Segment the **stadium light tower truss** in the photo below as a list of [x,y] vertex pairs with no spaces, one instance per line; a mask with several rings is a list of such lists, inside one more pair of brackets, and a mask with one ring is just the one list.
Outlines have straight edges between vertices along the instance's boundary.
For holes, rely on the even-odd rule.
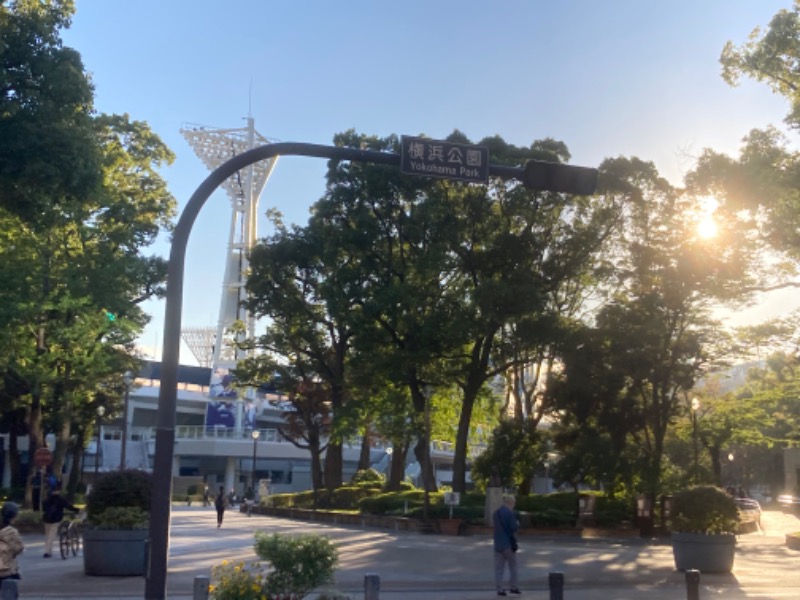
[[[235,367],[237,360],[244,358],[243,353],[236,351],[227,333],[236,321],[245,323],[245,332],[242,337],[255,337],[255,319],[240,305],[245,298],[246,275],[249,267],[247,257],[257,238],[257,214],[259,198],[277,161],[276,156],[245,167],[227,178],[221,185],[230,199],[232,208],[227,254],[224,273],[220,306],[211,362],[212,372],[222,369],[229,370]],[[234,129],[221,129],[192,124],[187,124],[181,129],[181,133],[207,168],[213,171],[232,158],[258,146],[268,145],[273,142],[255,131],[253,118],[248,116],[246,128]]]
[[208,368],[212,366],[213,359],[214,343],[216,332],[215,327],[187,327],[181,329],[181,335],[184,341],[194,355],[200,366]]

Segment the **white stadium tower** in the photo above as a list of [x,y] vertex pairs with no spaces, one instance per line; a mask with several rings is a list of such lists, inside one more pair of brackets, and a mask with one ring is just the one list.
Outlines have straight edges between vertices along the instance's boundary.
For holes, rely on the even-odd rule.
[[[212,373],[218,377],[236,366],[236,362],[244,357],[243,353],[235,349],[229,330],[234,323],[241,322],[246,326],[242,337],[253,338],[255,333],[255,320],[242,305],[246,293],[245,288],[248,265],[247,255],[257,240],[257,214],[260,195],[277,161],[276,157],[256,163],[239,171],[224,182],[222,186],[231,201],[231,217],[219,315],[215,335],[198,336],[198,328],[186,329],[181,333],[201,365],[212,366]],[[268,139],[256,132],[253,118],[248,116],[246,128],[234,129],[222,129],[190,124],[185,125],[180,131],[209,170],[214,170],[233,157],[255,147],[270,143]]]

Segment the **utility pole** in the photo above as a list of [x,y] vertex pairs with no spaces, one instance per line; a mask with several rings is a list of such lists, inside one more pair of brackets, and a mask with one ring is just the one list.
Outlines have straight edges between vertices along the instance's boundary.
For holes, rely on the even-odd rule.
[[123,381],[125,389],[123,408],[123,423],[121,451],[119,469],[122,470],[126,468],[126,456],[128,433],[128,427],[129,397],[130,389],[134,381],[135,377],[134,373],[130,371],[126,371],[123,376]]

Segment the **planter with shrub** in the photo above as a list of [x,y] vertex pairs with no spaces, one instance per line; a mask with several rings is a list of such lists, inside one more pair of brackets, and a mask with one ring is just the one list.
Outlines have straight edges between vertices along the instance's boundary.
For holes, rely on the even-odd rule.
[[111,576],[116,575],[144,575],[146,571],[146,550],[151,502],[152,476],[144,471],[125,470],[106,473],[99,477],[87,499],[87,525],[84,530],[84,570],[87,575]]
[[785,534],[786,545],[789,549],[796,550],[800,550],[800,532],[796,532],[792,533]]
[[676,494],[672,500],[671,535],[676,569],[683,571],[695,569],[705,573],[726,573],[732,570],[734,562],[738,513],[734,499],[719,487],[705,485],[689,488]]

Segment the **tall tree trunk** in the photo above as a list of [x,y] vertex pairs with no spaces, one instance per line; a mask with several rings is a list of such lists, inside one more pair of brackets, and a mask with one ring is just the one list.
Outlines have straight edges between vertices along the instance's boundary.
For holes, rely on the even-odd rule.
[[33,456],[36,450],[44,445],[44,438],[42,430],[42,411],[40,390],[38,388],[32,395],[30,406],[28,410],[27,422],[29,434],[29,453],[28,472],[26,480],[24,500],[24,507],[38,510],[38,506],[34,508],[33,502],[34,498],[33,493],[33,480],[37,470],[33,462]]
[[387,485],[387,491],[399,491],[402,482],[405,478],[405,474],[406,458],[410,444],[410,440],[403,440],[403,442],[393,447],[393,452],[391,457],[390,466],[389,479]]
[[324,473],[324,477],[325,487],[332,490],[342,486],[343,478],[342,472],[343,468],[343,449],[340,441],[330,440],[325,454]]
[[464,493],[466,485],[466,463],[470,428],[472,415],[475,403],[482,386],[486,379],[486,373],[489,362],[489,357],[492,346],[492,334],[475,342],[471,352],[470,366],[467,374],[467,378],[463,388],[463,397],[461,411],[459,419],[453,463],[453,470],[452,487],[455,492]]
[[715,444],[707,447],[711,458],[714,478],[716,485],[722,487],[721,466],[721,449],[719,445]]
[[428,417],[426,414],[426,407],[429,401],[421,388],[419,380],[415,372],[411,374],[409,385],[413,404],[416,413],[422,417],[423,426],[423,430],[421,434],[417,436],[417,441],[414,447],[414,454],[417,461],[421,468],[421,472],[423,488],[431,492],[437,490],[437,486],[429,451],[429,440],[425,439],[430,436],[426,430],[428,426],[426,422]]
[[358,470],[369,470],[371,463],[371,455],[370,457],[371,443],[370,428],[368,424],[365,427],[364,435],[362,437],[361,447],[358,466]]
[[73,413],[71,401],[67,400],[63,402],[61,409],[61,426],[57,433],[55,448],[53,455],[52,472],[61,481],[68,451],[70,446],[72,417]]
[[[525,431],[526,433],[525,437],[526,443],[533,444],[535,439],[535,433],[537,425],[535,421],[529,416],[523,420],[521,426]],[[531,488],[534,472],[528,472],[523,475],[516,493],[521,496],[526,496],[530,495]]]
[[[340,438],[331,437],[328,443],[328,447],[325,456],[324,475],[325,487],[332,490],[342,486],[343,480],[343,453],[342,442]],[[331,386],[331,393],[332,423],[331,430],[336,432],[336,419],[340,414],[345,402],[345,394],[343,386],[334,382]],[[342,359],[340,359],[339,373],[343,373],[344,369]]]
[[67,498],[70,502],[74,501],[80,481],[80,477],[83,467],[83,452],[85,441],[85,434],[82,429],[77,434],[74,444],[71,447],[71,466],[68,477],[68,481],[66,487]]
[[454,492],[466,493],[466,460],[468,448],[468,439],[474,404],[477,396],[478,391],[468,390],[465,392],[460,413],[455,445],[455,449],[453,461],[453,469],[452,488]]
[[324,487],[323,482],[323,473],[321,465],[321,453],[318,448],[309,448],[311,453],[311,468],[312,486],[315,496],[315,506],[316,504],[316,492]]

